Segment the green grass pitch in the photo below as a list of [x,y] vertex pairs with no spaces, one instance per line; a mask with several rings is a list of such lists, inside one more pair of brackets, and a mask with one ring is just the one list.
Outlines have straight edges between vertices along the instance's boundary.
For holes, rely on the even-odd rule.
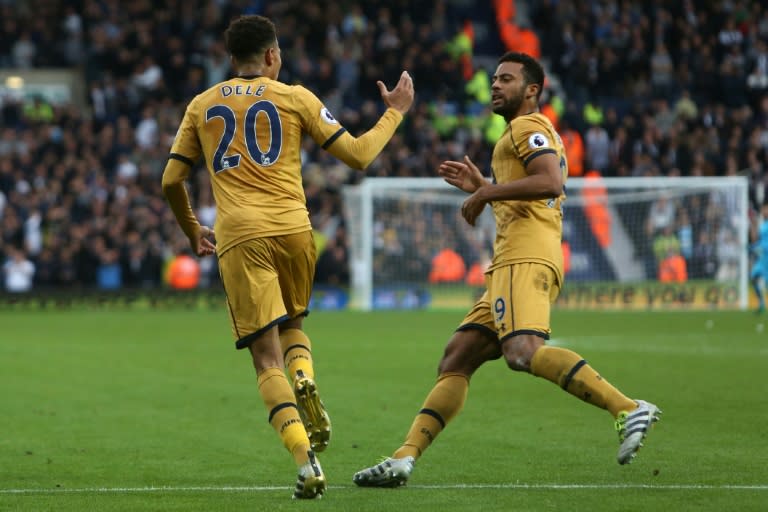
[[556,311],[553,316],[553,342],[581,353],[603,376],[630,396],[656,402],[665,412],[633,464],[620,467],[615,461],[617,439],[608,413],[579,401],[549,382],[507,370],[502,361],[490,362],[473,378],[466,407],[419,462],[407,486],[396,489],[356,489],[351,474],[397,448],[432,384],[443,346],[464,312],[314,312],[304,324],[313,341],[318,385],[334,422],[332,445],[320,457],[330,485],[322,501],[297,502],[290,499],[296,469],[267,422],[248,355],[234,350],[224,309],[208,311],[17,311],[0,313],[0,510],[31,511],[267,511],[290,510],[345,511],[437,510],[592,511],[755,511],[768,509],[768,336],[762,326],[768,319],[745,312],[629,313]]

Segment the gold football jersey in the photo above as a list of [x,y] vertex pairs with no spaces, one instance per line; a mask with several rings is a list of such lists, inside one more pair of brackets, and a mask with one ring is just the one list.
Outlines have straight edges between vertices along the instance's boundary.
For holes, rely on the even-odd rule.
[[197,96],[189,103],[169,156],[192,166],[202,156],[210,174],[217,211],[215,226],[217,251],[220,255],[237,243],[253,238],[297,233],[311,229],[302,182],[300,153],[303,133],[307,133],[325,149],[346,131],[315,95],[302,86],[292,86],[264,77],[238,77],[218,84]]
[[[492,206],[496,224],[496,239],[494,245],[494,256],[490,269],[511,263],[528,262],[539,262],[549,265],[556,271],[559,282],[562,283],[563,256],[561,247],[562,231],[562,203],[565,199],[565,192],[558,198],[535,200],[516,200],[494,201]],[[568,173],[566,157],[562,141],[549,120],[539,112],[513,118],[494,148],[491,163],[494,181],[499,184],[521,179],[527,176],[526,165],[532,160],[544,154],[553,153],[558,157],[564,184]]]

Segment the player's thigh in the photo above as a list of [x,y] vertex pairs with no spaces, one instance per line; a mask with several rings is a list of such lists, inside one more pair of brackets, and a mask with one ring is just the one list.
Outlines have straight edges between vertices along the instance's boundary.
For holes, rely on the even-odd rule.
[[279,236],[280,251],[276,259],[276,264],[282,297],[288,316],[292,318],[307,314],[313,285],[317,258],[316,249],[312,231],[307,231],[295,234]]
[[489,275],[489,302],[499,340],[503,341],[508,338],[524,334],[534,334],[547,339],[551,331],[550,324],[551,305],[556,299],[559,293],[559,285],[554,269],[544,264],[528,262],[513,264],[496,269]]
[[277,269],[274,260],[276,250],[274,238],[260,238],[246,241],[226,251],[219,259],[219,267],[230,313],[233,333],[238,342],[238,348],[247,347],[248,341],[288,318],[287,312],[283,303]]
[[441,372],[457,372],[470,375],[485,362],[501,357],[501,353],[493,319],[490,309],[489,295],[487,289],[465,316],[446,346],[439,370]]
[[491,336],[496,336],[496,327],[494,322],[494,318],[491,312],[491,307],[489,295],[487,288],[482,295],[475,303],[460,323],[456,331],[475,330],[479,330],[487,332]]

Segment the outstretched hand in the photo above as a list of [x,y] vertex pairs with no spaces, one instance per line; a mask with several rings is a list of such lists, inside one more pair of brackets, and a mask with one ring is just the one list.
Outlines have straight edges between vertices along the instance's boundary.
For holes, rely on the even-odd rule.
[[394,88],[390,92],[382,81],[377,81],[377,85],[380,91],[382,99],[386,106],[395,109],[404,114],[410,109],[414,99],[414,90],[412,78],[407,71],[403,71],[398,82]]
[[474,226],[477,218],[482,212],[487,202],[484,189],[488,184],[477,166],[476,166],[466,154],[462,162],[456,161],[446,161],[440,164],[438,170],[438,174],[449,184],[465,192],[473,194],[463,202],[461,213],[463,217],[470,225]]
[[472,162],[467,155],[462,162],[454,161],[446,161],[440,164],[438,170],[438,174],[449,184],[467,193],[473,193],[481,187],[488,184],[477,166]]
[[215,236],[213,229],[206,226],[201,225],[195,235],[189,239],[190,244],[192,249],[197,256],[201,257],[214,254],[216,250],[216,247],[212,240]]

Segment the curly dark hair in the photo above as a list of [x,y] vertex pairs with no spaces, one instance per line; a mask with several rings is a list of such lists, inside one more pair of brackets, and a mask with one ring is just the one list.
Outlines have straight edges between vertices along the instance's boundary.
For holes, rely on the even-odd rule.
[[535,84],[539,85],[539,90],[536,99],[540,98],[543,88],[545,78],[545,74],[543,68],[539,62],[528,54],[517,52],[507,52],[499,58],[498,63],[507,62],[513,62],[522,64],[522,74],[527,84]]
[[244,60],[255,54],[260,53],[276,42],[276,29],[274,23],[268,18],[258,15],[243,15],[231,21],[224,34],[226,47],[229,54],[239,60]]

